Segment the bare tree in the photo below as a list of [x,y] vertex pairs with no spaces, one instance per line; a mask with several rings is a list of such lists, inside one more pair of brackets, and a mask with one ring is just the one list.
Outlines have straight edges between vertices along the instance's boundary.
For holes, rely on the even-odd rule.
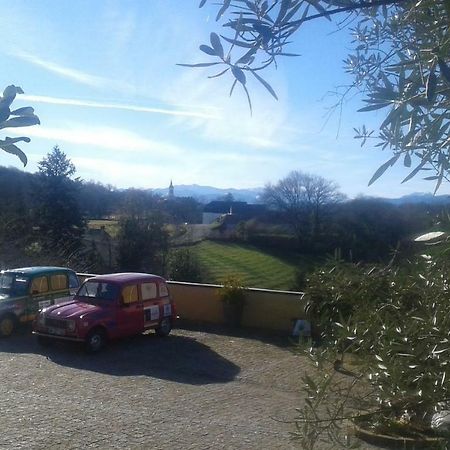
[[282,213],[287,223],[292,227],[293,231],[299,240],[308,235],[315,237],[320,229],[325,209],[328,207],[344,200],[345,196],[339,192],[337,184],[320,176],[313,175],[299,171],[293,171],[284,178],[273,185],[269,183],[265,188],[263,196],[265,203],[270,207]]

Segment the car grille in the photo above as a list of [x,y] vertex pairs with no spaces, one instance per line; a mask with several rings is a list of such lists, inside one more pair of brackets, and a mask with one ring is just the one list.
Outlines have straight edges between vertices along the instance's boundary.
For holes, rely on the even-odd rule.
[[45,323],[46,326],[49,327],[64,329],[68,328],[67,327],[67,321],[63,320],[50,318],[46,318]]

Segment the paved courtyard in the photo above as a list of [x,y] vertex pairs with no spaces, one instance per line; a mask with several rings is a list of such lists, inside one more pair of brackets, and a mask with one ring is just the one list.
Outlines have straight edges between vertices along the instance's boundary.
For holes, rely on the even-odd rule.
[[89,448],[112,449],[282,449],[298,448],[288,435],[294,425],[284,422],[291,421],[300,402],[300,377],[307,360],[284,347],[281,341],[260,338],[249,335],[238,337],[222,334],[219,329],[209,333],[177,329],[167,338],[158,338],[152,333],[112,344],[100,355],[87,355],[74,345],[57,345],[43,350],[26,329],[12,338],[0,340],[0,449],[70,449]]

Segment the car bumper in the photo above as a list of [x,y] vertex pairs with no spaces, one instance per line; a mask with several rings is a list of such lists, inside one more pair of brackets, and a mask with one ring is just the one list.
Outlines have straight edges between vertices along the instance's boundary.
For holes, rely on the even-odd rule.
[[54,339],[69,341],[76,342],[84,342],[84,339],[78,337],[59,335],[51,334],[39,331],[33,331],[32,334],[43,337]]

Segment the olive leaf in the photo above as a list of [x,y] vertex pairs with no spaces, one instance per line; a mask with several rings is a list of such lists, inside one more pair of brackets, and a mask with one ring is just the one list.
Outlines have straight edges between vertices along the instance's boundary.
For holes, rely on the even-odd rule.
[[[0,129],[32,126],[40,123],[38,116],[35,116],[33,107],[22,107],[11,111],[10,107],[17,94],[23,94],[24,92],[20,86],[10,85],[4,89],[3,94],[0,98]],[[20,148],[15,145],[18,142],[30,143],[30,138],[23,136],[13,138],[7,137],[2,140],[0,138],[0,149],[6,152],[17,156],[25,167],[27,163],[27,158],[25,154]]]
[[375,182],[389,167],[393,166],[398,159],[400,155],[395,155],[395,156],[391,158],[379,167],[374,174],[370,180],[368,184],[368,186],[369,186]]

